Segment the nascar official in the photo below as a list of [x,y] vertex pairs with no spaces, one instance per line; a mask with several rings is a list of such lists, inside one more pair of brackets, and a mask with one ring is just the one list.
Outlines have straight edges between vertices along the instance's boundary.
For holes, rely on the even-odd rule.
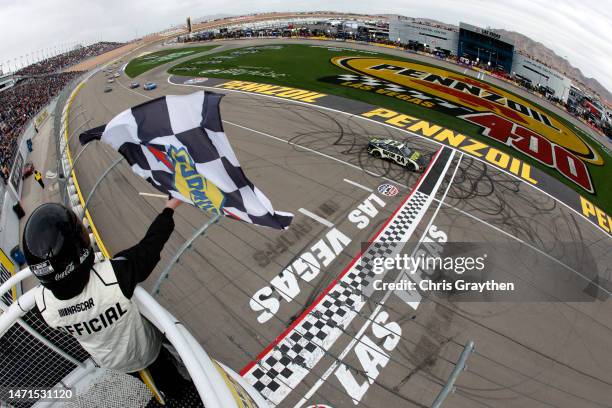
[[79,219],[71,210],[57,203],[46,203],[36,208],[27,221],[23,235],[23,251],[31,270],[41,283],[35,295],[37,306],[45,321],[52,327],[66,332],[75,337],[96,363],[101,367],[127,373],[139,378],[138,371],[148,368],[158,388],[168,397],[180,399],[185,387],[190,383],[179,374],[176,361],[169,350],[162,345],[162,334],[145,318],[141,315],[137,306],[131,299],[137,284],[147,279],[160,259],[160,254],[174,228],[173,212],[180,203],[178,199],[170,199],[163,210],[153,221],[142,240],[132,247],[117,253],[114,258],[94,264],[94,253],[87,231]]

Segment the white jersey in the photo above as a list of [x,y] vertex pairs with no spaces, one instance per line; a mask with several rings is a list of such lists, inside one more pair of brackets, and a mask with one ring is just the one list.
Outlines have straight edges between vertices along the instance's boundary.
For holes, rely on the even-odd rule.
[[36,293],[37,306],[46,322],[52,327],[62,330],[74,336],[99,366],[127,373],[137,371],[147,367],[157,358],[161,345],[161,334],[149,321],[142,317],[136,304],[124,296],[120,288],[110,261],[106,260],[93,266],[88,283],[80,294],[68,300],[58,300],[51,291],[41,286]]

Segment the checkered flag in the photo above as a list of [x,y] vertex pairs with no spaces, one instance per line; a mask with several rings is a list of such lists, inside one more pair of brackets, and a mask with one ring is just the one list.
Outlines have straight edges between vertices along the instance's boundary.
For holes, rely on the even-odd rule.
[[209,212],[224,215],[250,223],[278,229],[287,229],[293,218],[293,214],[275,211],[269,199],[247,179],[223,130],[220,112],[220,101],[223,95],[210,92],[199,91],[188,95],[169,95],[155,99],[119,113],[107,124],[87,131],[80,135],[82,145],[96,139],[110,145],[125,157],[135,173],[144,178],[158,190]]

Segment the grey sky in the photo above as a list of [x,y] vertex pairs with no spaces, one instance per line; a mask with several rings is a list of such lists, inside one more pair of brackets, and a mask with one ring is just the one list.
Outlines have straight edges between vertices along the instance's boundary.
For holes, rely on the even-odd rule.
[[194,18],[220,13],[227,14],[243,14],[266,11],[329,10],[369,13],[392,13],[415,17],[428,17],[455,24],[462,21],[477,25],[518,31],[547,46],[562,56],[566,56],[573,65],[581,69],[586,76],[594,77],[612,91],[612,1],[608,0],[513,0],[438,0],[434,1],[388,0],[383,3],[376,1],[295,0],[290,2],[273,0],[217,2],[209,0],[104,0],[0,0],[0,62],[7,71],[6,62],[42,49],[79,41],[89,43],[98,39],[120,41],[166,28],[173,24],[182,24],[188,15]]

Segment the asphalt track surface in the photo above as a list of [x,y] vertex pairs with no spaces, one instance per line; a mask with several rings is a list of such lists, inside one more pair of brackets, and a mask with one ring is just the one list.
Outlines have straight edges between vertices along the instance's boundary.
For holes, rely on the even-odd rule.
[[[505,243],[509,248],[506,268],[500,268],[499,278],[531,280],[534,294],[548,293],[552,284],[572,282],[590,301],[568,302],[555,298],[505,302],[463,302],[431,294],[414,309],[395,295],[373,294],[315,366],[299,384],[281,384],[293,389],[277,406],[325,404],[335,408],[357,406],[347,392],[366,389],[358,406],[378,408],[429,406],[450,374],[465,344],[472,339],[477,347],[446,403],[446,407],[612,407],[612,309],[608,294],[612,260],[609,238],[583,218],[537,190],[504,173],[455,152],[432,201],[401,252],[411,254],[430,224],[447,233],[449,242]],[[188,326],[211,356],[238,371],[246,367],[312,304],[343,271],[409,195],[419,175],[368,156],[365,147],[370,137],[408,138],[405,132],[312,106],[253,95],[228,92],[221,105],[226,132],[248,177],[270,198],[276,209],[295,213],[294,225],[287,231],[276,232],[222,218],[180,258],[161,290],[158,300]],[[126,163],[119,164],[102,183],[88,207],[108,249],[112,254],[138,241],[164,204],[162,199],[140,196],[139,192],[157,193],[148,183],[134,175]],[[152,79],[159,85],[155,91],[129,90],[130,79],[121,74],[110,93],[102,92],[107,83],[103,72],[96,73],[83,87],[73,103],[70,120],[70,133],[103,124],[122,110],[161,95],[191,93],[195,89],[167,84],[166,64],[137,78],[141,84]],[[310,281],[298,278],[299,292],[288,301],[280,295],[279,311],[262,324],[250,305],[251,297],[330,231],[329,223],[351,239],[349,244]],[[149,289],[174,252],[208,219],[194,207],[182,205],[175,216],[176,229],[165,248],[157,270],[144,286]],[[108,146],[97,143],[84,152],[75,169],[85,197],[98,177],[119,155]],[[372,194],[378,196],[375,213],[361,230],[346,217]],[[371,324],[376,312],[388,313],[387,321],[399,324],[387,336],[379,339]],[[411,145],[433,156],[438,147],[425,139],[410,138]],[[351,383],[328,370],[340,359],[355,381]],[[399,194],[390,198],[376,192],[377,186],[388,182],[399,188]],[[327,226],[303,214],[302,208],[328,221]],[[81,150],[75,134],[70,143],[73,156]],[[394,338],[397,344],[388,351],[383,340]],[[245,46],[246,42],[226,43],[222,47]],[[368,359],[379,362],[364,367]]]

